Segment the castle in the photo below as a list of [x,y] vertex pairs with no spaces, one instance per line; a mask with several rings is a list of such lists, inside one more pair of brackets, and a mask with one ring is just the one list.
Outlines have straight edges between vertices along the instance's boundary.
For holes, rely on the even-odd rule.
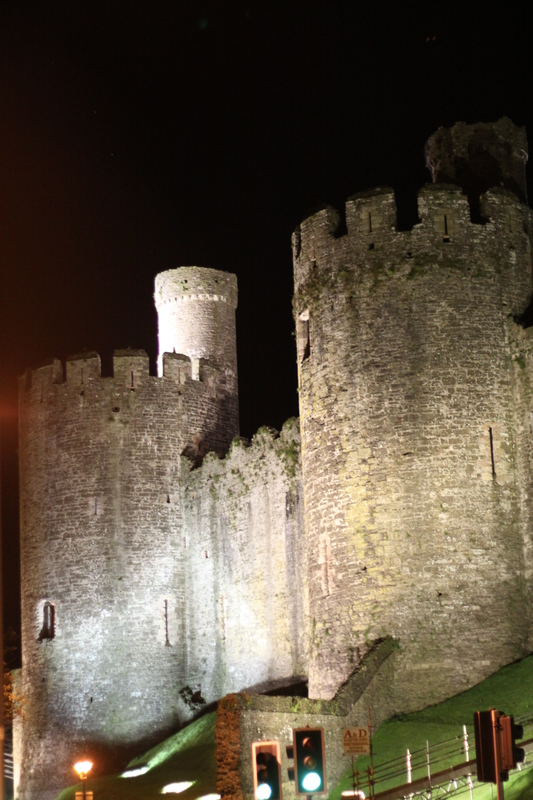
[[101,772],[111,771],[228,692],[273,690],[309,678],[309,698],[334,699],[381,641],[394,641],[393,667],[379,685],[386,713],[413,710],[459,692],[532,650],[533,331],[520,323],[532,296],[531,213],[525,203],[526,133],[504,118],[497,123],[441,129],[427,142],[426,155],[435,182],[419,192],[419,222],[411,231],[397,231],[394,192],[386,187],[357,194],[346,202],[345,228],[338,212],[328,207],[303,222],[293,237],[300,422],[289,420],[280,433],[261,428],[250,444],[239,438],[235,336],[236,278],[224,272],[188,266],[157,275],[155,295],[159,324],[159,376],[150,376],[144,351],[117,350],[112,378],[101,378],[99,356],[91,353],[44,365],[20,380],[20,426],[23,691],[27,704],[18,747],[22,766],[18,791],[22,800],[52,800],[72,779],[72,763],[78,755],[92,755]]

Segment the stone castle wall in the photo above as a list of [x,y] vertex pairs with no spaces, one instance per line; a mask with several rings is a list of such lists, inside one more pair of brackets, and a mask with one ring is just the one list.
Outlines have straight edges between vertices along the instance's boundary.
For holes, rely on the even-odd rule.
[[[117,351],[113,378],[101,378],[99,359],[94,355],[67,361],[66,381],[59,361],[35,371],[22,380],[20,413],[23,630],[23,689],[27,702],[22,739],[21,798],[51,798],[72,781],[72,764],[79,755],[92,755],[100,774],[121,767],[130,756],[174,730],[194,713],[229,690],[259,684],[271,687],[307,674],[307,618],[304,586],[294,590],[297,575],[306,576],[303,548],[298,423],[288,423],[277,439],[271,431],[258,434],[249,448],[238,438],[226,460],[211,455],[201,468],[191,470],[196,437],[221,452],[228,423],[218,437],[216,422],[221,416],[217,382],[221,372],[201,361],[199,380],[193,380],[189,358],[172,354],[163,355],[164,377],[149,376],[147,355],[137,351]],[[53,638],[43,635],[45,604],[53,606]]]
[[516,406],[516,365],[513,361],[507,326],[518,328],[511,316],[523,314],[531,295],[530,212],[508,190],[493,190],[485,195],[482,208],[487,224],[472,224],[467,199],[456,186],[437,185],[423,188],[418,199],[421,223],[408,232],[397,231],[393,190],[381,189],[351,197],[346,206],[347,236],[335,237],[339,214],[328,208],[304,222],[293,238],[306,532],[308,543],[311,630],[310,697],[332,697],[374,640],[389,634],[399,640],[401,649],[395,686],[399,705],[421,706],[448,697],[526,653],[531,644],[528,620],[530,604],[525,593],[525,520],[531,472],[522,453],[522,409]]
[[[248,652],[249,682],[290,681],[292,667],[302,676],[306,669],[304,605],[288,599],[288,586],[280,579],[278,545],[293,551],[295,564],[302,559],[300,474],[298,428],[289,425],[277,444],[238,448],[230,460],[237,471],[259,460],[254,472],[229,500],[236,480],[224,478],[225,462],[220,461],[238,432],[238,411],[235,321],[237,290],[235,275],[187,267],[159,275],[155,292],[160,313],[160,345],[171,350],[160,357],[162,377],[149,376],[148,356],[142,351],[116,351],[112,378],[101,378],[99,357],[93,353],[67,360],[66,373],[58,360],[28,374],[21,380],[20,415],[23,688],[28,712],[22,726],[20,798],[49,798],[72,780],[72,762],[83,753],[92,755],[101,773],[120,767],[133,753],[173,730],[203,706],[235,685],[233,650],[240,635],[255,641],[261,624],[268,637],[261,655]],[[226,621],[226,604],[235,609],[240,590],[239,574],[224,557],[233,540],[241,564],[254,551],[256,558],[255,572],[240,583],[252,602],[272,609],[278,623],[285,612],[297,616],[297,629],[284,626],[278,645],[277,629],[252,616]],[[185,501],[189,474],[211,498],[214,483],[198,466],[207,452],[215,454],[209,470],[227,490],[223,536],[226,544],[220,549],[209,508],[197,518]],[[248,525],[251,519],[265,529],[260,545],[254,544]],[[268,595],[274,585],[285,603],[282,610]],[[232,580],[212,578],[221,571]],[[273,582],[262,572],[268,567]]]
[[249,446],[237,439],[223,462],[212,455],[205,460],[202,469],[191,472],[186,481],[183,506],[184,528],[188,541],[188,563],[186,589],[189,604],[187,623],[188,671],[192,685],[199,687],[209,700],[237,690],[260,691],[304,679],[308,669],[307,563],[303,530],[303,502],[301,476],[299,428],[297,420],[288,420],[280,435],[269,429],[260,429]]
[[371,726],[374,731],[396,711],[391,704],[391,697],[387,690],[394,678],[396,651],[396,643],[389,639],[376,644],[365,656],[347,683],[331,701],[285,696],[255,696],[244,693],[227,695],[218,703],[216,733],[217,790],[221,796],[233,800],[252,800],[254,796],[251,763],[252,742],[277,740],[280,744],[282,793],[285,798],[295,798],[295,783],[288,778],[288,769],[294,766],[294,760],[288,758],[286,749],[293,741],[293,728],[308,726],[324,728],[327,787],[331,793],[350,764],[350,757],[343,755],[342,728],[368,724],[371,709]]
[[[51,772],[64,778],[72,772],[72,755],[112,740],[116,745],[115,762],[110,752],[97,754],[106,767],[113,767],[134,744],[156,730],[172,730],[179,720],[175,685],[185,681],[184,638],[184,549],[179,498],[181,454],[190,443],[183,417],[195,426],[200,418],[212,418],[217,408],[208,367],[205,381],[191,381],[189,363],[170,358],[172,376],[159,379],[148,376],[148,356],[125,353],[116,357],[114,378],[100,378],[98,357],[68,361],[66,382],[59,362],[35,371],[20,392],[21,494],[22,627],[24,691],[27,701],[23,759],[33,766],[24,777],[22,797],[33,796],[32,789],[50,784]],[[44,604],[48,602],[54,607],[54,638],[42,638]],[[165,611],[168,618],[170,646],[166,646]],[[43,755],[53,751],[53,761]]]

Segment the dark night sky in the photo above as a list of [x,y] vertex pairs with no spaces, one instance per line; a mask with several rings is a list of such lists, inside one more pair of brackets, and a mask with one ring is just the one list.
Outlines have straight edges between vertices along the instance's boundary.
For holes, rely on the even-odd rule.
[[396,188],[402,226],[416,222],[415,191],[430,178],[423,165],[423,141],[440,125],[496,119],[504,114],[533,131],[531,47],[520,4],[501,4],[493,12],[484,4],[361,2],[354,0],[217,0],[3,0],[0,22],[0,188],[0,297],[0,352],[3,466],[4,551],[8,624],[17,625],[16,377],[29,366],[86,349],[98,350],[108,375],[114,347],[145,347],[156,365],[156,319],[152,296],[155,274],[185,264],[235,271],[239,281],[238,335],[242,434],[249,436],[263,423],[279,428],[286,418],[297,413],[295,353],[291,317],[292,272],[290,234],[300,220],[326,202],[339,206],[354,191],[385,183]]

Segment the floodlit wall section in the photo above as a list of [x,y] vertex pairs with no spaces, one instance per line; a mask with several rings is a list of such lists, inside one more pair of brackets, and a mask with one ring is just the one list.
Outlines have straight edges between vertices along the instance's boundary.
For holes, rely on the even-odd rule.
[[525,499],[532,476],[522,452],[523,407],[516,403],[516,368],[506,326],[518,328],[512,317],[523,313],[531,297],[530,213],[509,190],[492,190],[481,201],[486,224],[472,224],[467,199],[457,187],[437,185],[424,188],[419,195],[419,223],[411,232],[397,232],[394,194],[386,187],[352,197],[346,204],[347,236],[336,237],[338,212],[327,208],[304,222],[293,238],[306,532],[308,541],[310,610],[312,622],[310,696],[331,698],[375,640],[390,634],[399,640],[401,650],[395,687],[398,708],[436,702],[477,682],[527,652],[529,601],[525,592]]

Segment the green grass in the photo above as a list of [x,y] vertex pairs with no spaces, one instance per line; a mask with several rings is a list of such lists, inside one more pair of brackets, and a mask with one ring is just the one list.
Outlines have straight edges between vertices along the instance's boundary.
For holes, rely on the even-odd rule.
[[[396,718],[383,724],[373,738],[374,766],[377,772],[381,764],[398,758],[404,763],[407,747],[416,759],[416,751],[424,751],[429,740],[432,773],[465,760],[460,754],[458,740],[457,745],[458,756],[439,757],[434,747],[437,743],[462,735],[462,725],[467,724],[471,749],[470,756],[474,758],[473,714],[477,710],[483,710],[494,707],[517,718],[529,718],[529,724],[524,726],[524,738],[533,738],[533,656],[505,668],[475,687],[440,704],[416,713]],[[133,778],[125,778],[115,775],[87,781],[87,789],[93,791],[95,800],[159,800],[163,786],[173,782],[194,781],[194,785],[179,795],[180,800],[197,800],[204,795],[216,792],[216,777],[214,751],[215,713],[211,713],[193,723],[130,763],[130,767],[145,764],[150,768],[144,775]],[[505,785],[505,800],[533,800],[533,768],[514,773]],[[340,783],[330,794],[330,800],[340,800],[342,790],[351,789],[351,769],[348,769]],[[491,785],[478,785],[474,790],[474,800],[491,800]],[[79,784],[63,791],[56,800],[73,800],[75,790],[81,788]],[[376,785],[377,792],[405,781],[403,777]],[[413,770],[413,779],[426,775],[426,767]],[[367,769],[368,759],[360,758],[357,763],[361,772]],[[469,792],[464,792],[464,800],[469,800]],[[367,790],[362,777],[361,788]]]
[[[435,744],[461,736],[463,723],[467,725],[471,759],[475,757],[473,721],[474,712],[494,707],[507,714],[513,714],[516,720],[527,716],[530,721],[524,728],[524,738],[533,738],[533,656],[504,668],[480,684],[438,705],[427,708],[422,711],[392,719],[381,726],[373,738],[374,767],[378,776],[380,766],[394,759],[401,761],[405,775],[406,748],[412,752],[414,766],[415,760],[424,762],[426,741],[429,742],[432,774],[466,760],[460,753],[461,741],[457,741],[457,755],[438,757],[439,749],[434,748]],[[505,800],[533,800],[533,768],[514,773],[504,786]],[[330,800],[340,800],[342,790],[352,789],[351,766],[339,784],[330,794]],[[488,800],[492,797],[490,783],[474,788],[474,800]],[[405,776],[381,782],[375,788],[376,793],[406,781]],[[369,758],[359,758],[357,762],[358,770],[364,773],[369,765]],[[424,763],[419,769],[413,771],[413,779],[426,776],[427,769]],[[361,788],[368,794],[365,777],[361,777]],[[495,800],[497,787],[492,787]],[[469,799],[468,790],[464,796]],[[528,760],[531,765],[531,753]]]
[[[95,800],[161,800],[161,790],[167,784],[183,781],[194,781],[193,785],[179,795],[180,800],[196,800],[204,795],[216,792],[216,773],[214,753],[214,740],[216,717],[216,712],[212,712],[191,724],[146,753],[130,762],[129,768],[140,764],[149,766],[149,771],[142,775],[131,778],[122,778],[118,774],[87,781],[87,790],[93,791]],[[73,800],[76,790],[81,791],[81,783],[63,791],[56,800]],[[178,797],[169,793],[169,797]]]

